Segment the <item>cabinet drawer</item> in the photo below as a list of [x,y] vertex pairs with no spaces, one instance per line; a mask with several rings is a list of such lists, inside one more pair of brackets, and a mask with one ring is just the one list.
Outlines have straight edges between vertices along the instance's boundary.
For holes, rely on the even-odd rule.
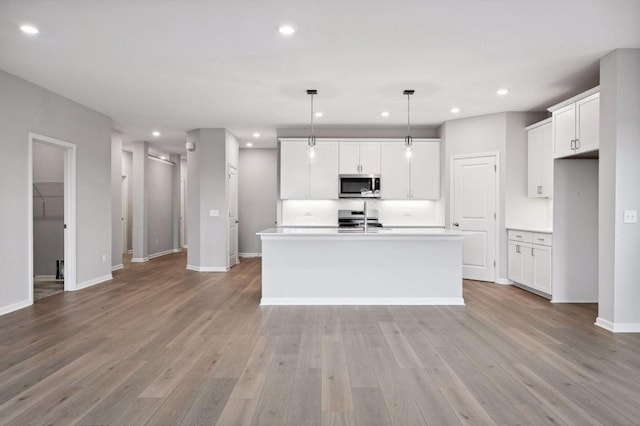
[[538,233],[533,233],[532,237],[533,237],[532,243],[536,244],[544,245],[548,246],[552,246],[552,234]]
[[531,243],[533,240],[533,234],[532,232],[513,230],[509,230],[508,233],[508,239],[511,240]]

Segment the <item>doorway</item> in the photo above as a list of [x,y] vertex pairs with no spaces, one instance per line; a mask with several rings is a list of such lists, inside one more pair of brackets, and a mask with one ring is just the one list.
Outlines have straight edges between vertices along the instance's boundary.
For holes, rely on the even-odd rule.
[[463,278],[491,282],[495,282],[496,274],[496,262],[498,250],[497,244],[498,240],[498,201],[497,154],[480,154],[474,155],[452,157],[451,180],[451,219],[452,229],[459,230],[464,233],[463,251]]
[[129,180],[127,175],[122,176],[121,187],[121,198],[122,196],[121,205],[122,212],[121,210],[122,241],[123,245],[121,251],[123,255],[128,253],[129,242],[128,241],[128,212],[129,208],[128,203],[129,198],[128,194],[129,190]]
[[238,263],[238,254],[237,250],[238,242],[238,222],[239,224],[238,215],[238,188],[237,169],[229,165],[228,170],[229,186],[228,186],[229,232],[228,236],[229,240],[228,247],[230,248],[228,253],[229,257],[228,261],[229,267],[232,267]]
[[29,244],[29,292],[31,302],[64,291],[74,290],[76,286],[75,207],[76,194],[75,190],[75,167],[76,149],[74,144],[35,134],[29,134],[28,175],[28,200],[32,218],[29,222],[28,232]]

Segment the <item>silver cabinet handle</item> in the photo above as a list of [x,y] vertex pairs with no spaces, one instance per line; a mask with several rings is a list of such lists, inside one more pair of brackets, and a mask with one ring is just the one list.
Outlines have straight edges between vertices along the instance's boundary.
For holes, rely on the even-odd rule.
[[542,186],[538,186],[537,189],[537,194],[542,194]]
[[575,145],[576,140],[574,139],[572,139],[571,142],[571,149],[574,150],[576,149],[576,143]]
[[544,238],[537,238],[537,240],[542,241],[544,241]]
[[516,233],[516,237],[518,238],[522,238],[522,235],[517,235]]
[[532,246],[531,251],[531,256],[535,256],[534,252],[534,248]]
[[521,253],[520,248],[520,246],[518,245],[516,245],[516,253]]
[[579,139],[575,139],[575,148],[576,150],[580,149],[580,143]]

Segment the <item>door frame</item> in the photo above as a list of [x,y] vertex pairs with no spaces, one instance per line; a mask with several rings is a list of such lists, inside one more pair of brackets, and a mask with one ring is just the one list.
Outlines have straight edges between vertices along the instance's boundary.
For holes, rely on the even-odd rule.
[[486,157],[494,157],[496,168],[495,191],[495,211],[496,215],[495,224],[495,260],[496,264],[494,268],[494,282],[497,283],[501,280],[499,274],[501,263],[501,254],[500,250],[501,246],[500,239],[500,224],[502,219],[500,209],[501,202],[500,191],[500,179],[501,175],[500,158],[500,152],[496,151],[485,152],[469,154],[452,155],[450,158],[449,189],[449,229],[452,229],[454,219],[454,184],[454,168],[455,160],[464,159]]
[[76,145],[68,142],[29,132],[28,137],[27,195],[30,219],[28,223],[28,271],[29,299],[32,305],[34,301],[34,282],[33,271],[34,267],[33,214],[33,143],[42,143],[64,149],[64,222],[66,226],[64,234],[64,291],[76,291],[77,280],[76,271],[76,159]]
[[231,209],[230,201],[231,195],[231,187],[230,183],[231,179],[231,169],[234,172],[236,180],[236,191],[235,198],[236,202],[235,211],[236,215],[235,218],[236,222],[235,233],[235,263],[231,265],[229,253],[231,242],[230,238],[227,239],[227,263],[228,269],[238,264],[239,264],[239,225],[238,213],[239,201],[239,191],[238,168],[233,165],[229,164],[227,166],[227,209],[227,235],[229,235],[230,223],[230,217],[229,213]]
[[128,221],[129,207],[128,203],[129,189],[129,179],[128,175],[123,175],[120,183],[121,187],[121,212],[122,218],[121,222],[122,242],[122,254],[128,253]]

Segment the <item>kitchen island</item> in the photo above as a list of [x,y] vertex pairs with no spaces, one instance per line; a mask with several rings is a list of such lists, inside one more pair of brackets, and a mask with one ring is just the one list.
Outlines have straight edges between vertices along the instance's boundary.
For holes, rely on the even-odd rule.
[[462,280],[462,249],[463,237],[460,232],[441,229],[417,228],[370,228],[368,232],[330,228],[273,228],[259,232],[262,242],[262,294],[261,305],[463,305]]

